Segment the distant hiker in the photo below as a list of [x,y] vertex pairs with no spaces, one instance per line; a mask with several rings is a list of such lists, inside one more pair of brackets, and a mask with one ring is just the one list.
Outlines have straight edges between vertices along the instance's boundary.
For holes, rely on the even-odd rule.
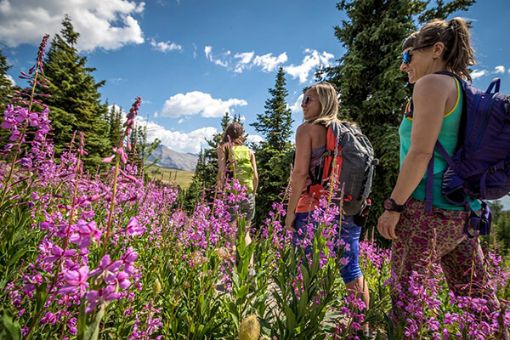
[[[357,138],[351,132],[361,133],[355,126],[340,121],[337,117],[339,105],[336,91],[330,83],[323,82],[312,85],[304,90],[304,95],[301,105],[304,116],[304,122],[297,129],[294,167],[290,179],[290,191],[285,223],[286,227],[292,230],[298,238],[302,238],[306,233],[306,225],[312,221],[316,229],[318,223],[312,219],[312,212],[319,206],[319,200],[329,194],[329,189],[323,187],[330,175],[328,171],[331,167],[324,164],[325,159],[332,161],[335,156],[341,156],[343,150],[334,150],[336,146],[331,149],[327,142],[333,140],[336,145],[337,138],[343,141],[344,137]],[[359,214],[364,207],[359,204],[351,208],[354,214],[343,214],[341,223],[336,222],[341,225],[340,237],[345,244],[345,248],[341,250],[343,258],[348,259],[348,263],[341,267],[341,275],[349,291],[355,293],[362,298],[368,309],[369,301],[369,292],[358,262],[359,252],[359,242],[361,231],[361,226],[355,223],[355,214]],[[355,188],[362,194],[370,191],[360,187]],[[365,177],[365,172],[361,171],[356,174],[356,177]],[[358,202],[357,194],[351,202]],[[336,166],[340,165],[341,160],[337,159]],[[346,188],[352,183],[345,183]]]
[[[255,193],[256,195],[259,180],[256,162],[254,153],[244,144],[244,133],[243,126],[239,123],[235,122],[228,125],[225,130],[223,137],[217,150],[218,160],[217,191],[221,193],[224,189],[227,179],[236,179],[240,184],[246,188],[247,199],[239,203],[238,213],[244,215],[246,219],[246,226],[249,227],[255,213]],[[235,220],[235,213],[231,208],[232,220]]]
[[[425,282],[431,275],[431,263],[437,263],[441,265],[450,289],[458,296],[483,297],[489,301],[489,308],[497,308],[497,301],[483,262],[483,254],[477,238],[468,238],[465,232],[466,223],[470,223],[470,210],[477,212],[479,222],[488,216],[480,216],[481,201],[468,198],[465,205],[452,204],[443,194],[441,186],[444,172],[448,165],[436,146],[438,140],[449,155],[453,154],[458,145],[462,113],[467,101],[463,93],[460,78],[471,80],[468,68],[475,63],[474,51],[471,46],[470,35],[466,22],[460,17],[449,20],[435,20],[426,24],[417,32],[410,35],[403,44],[401,71],[407,73],[409,83],[414,84],[412,99],[409,103],[400,126],[400,170],[396,184],[389,198],[384,201],[384,212],[378,220],[378,230],[383,237],[392,240],[392,252],[391,261],[393,277],[392,294],[394,315],[399,321],[405,318],[405,307],[402,303],[402,294],[407,294],[411,276],[418,275]],[[438,74],[448,70],[451,74]]]

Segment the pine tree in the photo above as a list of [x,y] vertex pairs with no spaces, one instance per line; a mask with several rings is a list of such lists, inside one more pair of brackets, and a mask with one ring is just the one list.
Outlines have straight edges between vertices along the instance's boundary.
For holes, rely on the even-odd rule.
[[[429,20],[433,17],[444,18],[454,11],[467,9],[474,1],[452,1],[446,5],[441,1],[436,1],[436,7],[426,8],[428,1],[410,0],[366,0],[350,1],[342,0],[337,5],[338,10],[347,12],[349,19],[343,21],[341,26],[335,27],[335,35],[347,51],[339,60],[339,64],[321,71],[317,75],[335,84],[340,91],[341,101],[340,113],[343,118],[348,118],[356,122],[371,141],[375,149],[376,155],[380,160],[380,165],[377,170],[372,195],[375,202],[379,203],[389,196],[396,181],[399,167],[398,153],[399,145],[398,127],[404,107],[411,93],[410,89],[406,84],[405,75],[399,70],[402,41],[412,32],[416,30],[415,19],[420,22]],[[377,208],[370,214],[372,226],[380,212],[380,204],[376,204]]]
[[290,175],[290,169],[292,161],[292,154],[293,149],[290,140],[292,133],[291,127],[292,123],[291,112],[285,100],[288,94],[286,87],[285,75],[283,68],[279,68],[276,77],[275,87],[268,90],[270,96],[265,103],[265,113],[257,115],[257,122],[250,124],[255,127],[256,131],[262,134],[265,139],[259,145],[255,145],[255,154],[259,176],[259,183],[258,196],[256,202],[256,224],[261,224],[270,209],[274,201],[281,201]]
[[122,122],[121,115],[122,109],[114,105],[112,105],[106,117],[106,121],[108,122],[108,138],[114,144],[118,143],[119,139],[121,138],[122,128]]
[[7,77],[7,72],[10,67],[7,62],[6,58],[0,49],[0,112],[4,112],[6,106],[11,102],[14,91],[14,87],[12,86],[11,81]]
[[265,136],[265,141],[264,143],[275,149],[283,149],[288,147],[289,139],[292,134],[291,124],[292,125],[291,111],[287,104],[285,98],[289,95],[286,86],[285,73],[282,67],[280,67],[277,73],[276,80],[274,88],[269,89],[269,93],[271,97],[267,99],[264,106],[265,110],[263,114],[257,114],[257,120],[255,123],[251,124],[257,131]]
[[218,167],[217,149],[221,141],[224,131],[228,125],[233,121],[241,123],[240,116],[236,116],[232,119],[229,113],[227,111],[222,118],[221,123],[221,131],[213,136],[211,140],[206,140],[208,147],[201,150],[199,156],[192,182],[185,195],[186,199],[185,206],[188,211],[194,207],[196,203],[203,199],[210,201],[214,196],[216,184]]
[[99,89],[104,85],[104,81],[96,82],[91,73],[96,70],[86,66],[87,58],[79,55],[76,46],[79,35],[74,29],[70,19],[67,15],[62,23],[63,29],[54,38],[44,63],[45,74],[50,82],[49,91],[50,96],[44,101],[50,108],[50,117],[53,127],[53,137],[56,151],[60,152],[66,148],[74,131],[84,132],[86,139],[86,148],[88,155],[85,159],[85,163],[90,166],[100,164],[101,158],[111,152],[112,141],[108,139],[108,126],[104,117],[108,114],[106,105],[102,104]]

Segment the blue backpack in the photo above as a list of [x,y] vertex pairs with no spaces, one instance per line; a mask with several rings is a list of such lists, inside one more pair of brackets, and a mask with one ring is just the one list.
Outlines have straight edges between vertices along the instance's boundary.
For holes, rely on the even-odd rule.
[[[469,210],[468,198],[484,200],[499,199],[510,193],[510,96],[499,93],[500,83],[500,78],[494,79],[484,93],[451,72],[438,72],[440,73],[456,77],[462,86],[464,102],[458,144],[455,152],[451,157],[438,140],[435,148],[447,162],[448,166],[443,175],[442,186],[442,193],[446,200],[453,204],[465,206]],[[490,211],[486,203],[482,201],[482,212],[479,216],[473,211],[465,229],[466,233],[471,236],[468,229],[478,230],[481,235],[488,234],[490,230]],[[427,169],[426,198],[426,210],[431,212],[432,206],[433,157]]]

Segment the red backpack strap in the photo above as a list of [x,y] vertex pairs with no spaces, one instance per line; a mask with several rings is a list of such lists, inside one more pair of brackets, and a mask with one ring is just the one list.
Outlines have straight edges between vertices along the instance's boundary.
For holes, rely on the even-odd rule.
[[[328,157],[325,157],[322,178],[323,182],[328,181],[333,169],[332,170],[334,158],[336,154],[336,161],[335,165],[337,169],[341,169],[342,163],[341,150],[341,146],[338,145],[338,138],[341,136],[338,136],[339,129],[336,123],[331,123],[327,129],[326,138],[326,149],[328,153]],[[338,177],[340,174],[338,170]]]

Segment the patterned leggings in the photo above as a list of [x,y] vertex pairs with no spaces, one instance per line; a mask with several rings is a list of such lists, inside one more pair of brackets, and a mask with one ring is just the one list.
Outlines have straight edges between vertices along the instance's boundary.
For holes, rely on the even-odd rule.
[[445,275],[449,288],[458,296],[484,297],[489,300],[492,307],[497,308],[498,303],[494,291],[488,283],[489,278],[483,264],[483,254],[477,238],[468,239],[463,232],[464,224],[468,215],[466,211],[455,211],[433,208],[433,215],[427,215],[424,211],[424,202],[410,199],[396,229],[398,239],[393,241],[391,261],[394,283],[392,287],[393,312],[398,316],[403,316],[402,304],[398,303],[399,299],[399,293],[396,287],[400,286],[400,292],[408,292],[409,279],[413,271],[426,276],[431,267],[431,262],[440,264]]

